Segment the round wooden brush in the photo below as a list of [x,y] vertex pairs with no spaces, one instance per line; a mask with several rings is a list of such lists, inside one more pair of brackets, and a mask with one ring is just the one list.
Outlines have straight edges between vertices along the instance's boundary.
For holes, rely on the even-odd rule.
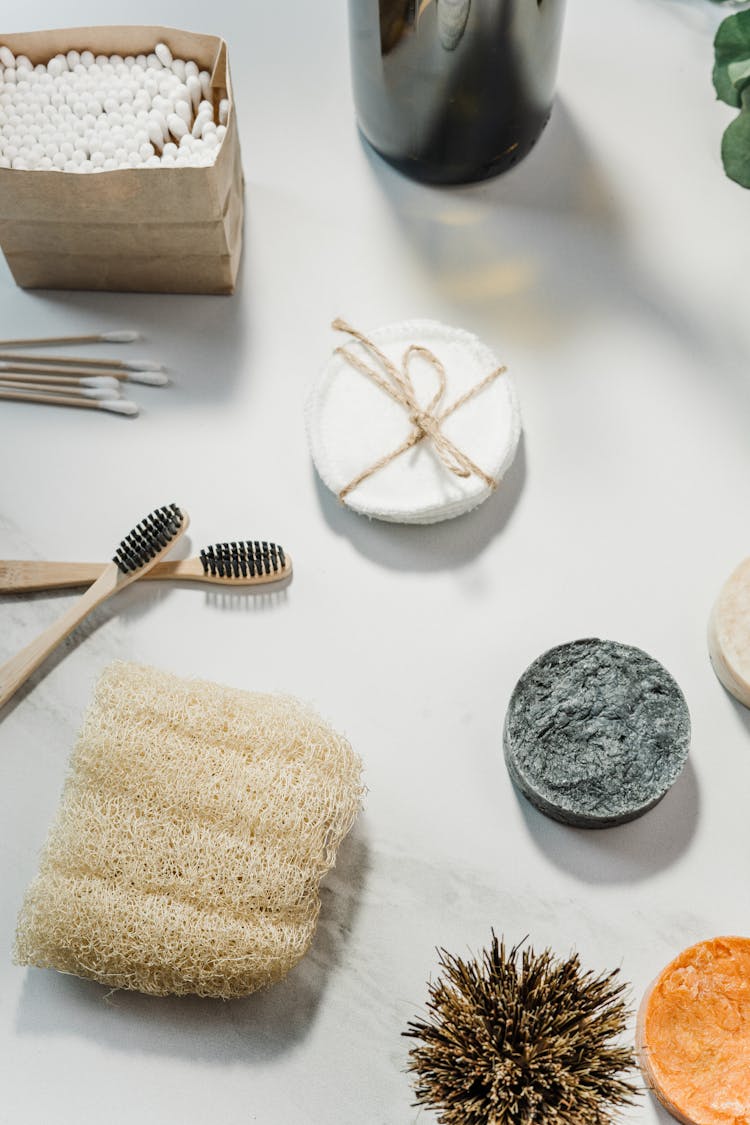
[[464,960],[440,949],[441,976],[428,986],[427,1018],[410,1022],[404,1035],[419,1042],[410,1053],[409,1070],[414,1074],[417,1103],[438,1110],[438,1121],[448,1125],[607,1125],[615,1120],[616,1108],[632,1102],[636,1089],[623,1075],[634,1065],[633,1050],[617,1042],[625,1028],[628,1014],[623,996],[627,985],[616,983],[617,971],[599,976],[582,970],[577,955],[558,961],[548,949],[537,955],[531,947],[506,949],[493,933],[491,946],[480,957]]

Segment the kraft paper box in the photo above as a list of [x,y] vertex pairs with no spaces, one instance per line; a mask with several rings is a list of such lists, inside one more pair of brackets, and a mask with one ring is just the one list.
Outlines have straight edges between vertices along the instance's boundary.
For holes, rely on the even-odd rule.
[[95,54],[148,55],[159,41],[167,44],[176,58],[191,59],[211,74],[215,111],[222,97],[231,102],[226,133],[213,166],[126,169],[84,174],[60,171],[0,169],[0,243],[17,284],[27,288],[40,288],[228,294],[234,291],[242,248],[244,182],[226,44],[222,38],[161,27],[115,26],[76,28],[5,35],[0,38],[15,54],[24,54],[35,64],[48,62],[56,53],[89,49]]

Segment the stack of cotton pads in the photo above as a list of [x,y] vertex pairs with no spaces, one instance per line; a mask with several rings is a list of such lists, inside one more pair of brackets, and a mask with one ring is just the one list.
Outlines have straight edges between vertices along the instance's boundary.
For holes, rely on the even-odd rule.
[[211,683],[185,680],[138,665],[114,664],[103,674],[74,752],[57,820],[49,837],[38,875],[28,891],[19,920],[16,949],[17,962],[62,970],[106,984],[158,995],[187,993],[226,998],[243,995],[280,979],[299,961],[312,941],[320,905],[319,880],[335,861],[338,846],[355,819],[362,799],[361,763],[346,740],[295,699],[231,690]]
[[78,172],[92,172],[145,167],[204,167],[213,163],[225,132],[230,104],[223,98],[215,108],[209,74],[194,62],[174,59],[168,47],[160,42],[151,54],[125,57],[73,50],[55,55],[47,63],[34,66],[26,56],[14,54],[7,46],[0,46],[0,168]]
[[620,824],[642,815],[664,796],[682,770],[690,747],[690,719],[682,691],[664,667],[642,650],[610,641],[588,639],[562,645],[543,654],[527,669],[515,687],[507,711],[504,734],[505,761],[513,781],[532,804],[554,819],[579,827],[604,827]]
[[[438,454],[435,442],[426,438],[373,472],[354,488],[348,488],[359,475],[390,455],[415,432],[414,413],[395,400],[374,380],[352,366],[343,354],[335,352],[310,390],[306,407],[308,438],[314,463],[325,485],[352,510],[384,521],[425,524],[447,519],[469,512],[487,498],[510,466],[517,448],[521,426],[517,397],[510,376],[504,371],[446,417],[439,428],[455,449],[470,458],[483,474],[455,475]],[[365,335],[401,371],[405,351],[412,346],[430,350],[443,366],[446,382],[445,392],[431,413],[437,417],[499,368],[497,357],[472,334],[428,320],[413,320],[384,327]],[[428,410],[439,387],[439,377],[434,364],[416,351],[407,365],[419,409]],[[380,376],[387,378],[382,366],[362,342],[342,335],[340,344]]]

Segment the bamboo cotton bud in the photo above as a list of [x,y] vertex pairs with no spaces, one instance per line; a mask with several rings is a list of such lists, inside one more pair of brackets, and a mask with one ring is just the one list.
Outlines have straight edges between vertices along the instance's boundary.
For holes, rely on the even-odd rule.
[[192,121],[192,111],[191,104],[183,100],[178,100],[175,104],[175,113],[183,119],[187,127],[189,127]]
[[181,138],[185,136],[188,131],[188,127],[184,119],[175,113],[170,113],[167,117],[167,123],[169,131],[175,138]]
[[186,87],[190,96],[191,103],[194,111],[197,111],[202,95],[200,79],[195,75],[188,75],[186,79]]
[[158,43],[154,49],[154,53],[159,61],[165,67],[170,67],[172,63],[173,59],[172,53],[167,45],[163,43]]
[[164,142],[164,138],[165,132],[157,122],[156,120],[150,120],[147,125],[147,131],[150,142],[154,145],[161,148]]
[[0,168],[77,172],[106,171],[127,167],[160,167],[164,156],[177,157],[165,145],[189,135],[198,143],[180,154],[180,165],[204,166],[216,160],[217,144],[207,134],[223,139],[215,130],[228,119],[228,100],[222,99],[215,117],[210,75],[193,60],[174,59],[168,46],[160,42],[148,56],[93,55],[92,51],[71,49],[35,66],[23,55],[16,56],[7,45],[0,45]]

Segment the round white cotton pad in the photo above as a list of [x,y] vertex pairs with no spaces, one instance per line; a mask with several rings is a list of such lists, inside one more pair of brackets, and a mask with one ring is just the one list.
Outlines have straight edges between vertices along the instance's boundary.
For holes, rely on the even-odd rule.
[[[472,334],[429,320],[412,320],[386,326],[364,335],[403,375],[404,356],[409,348],[429,349],[445,370],[445,388],[440,401],[431,405],[440,387],[440,372],[423,352],[413,352],[407,366],[419,411],[429,412],[423,423],[432,432],[389,461],[388,457],[419,432],[412,408],[391,396],[375,379],[353,366],[339,348],[333,355],[310,389],[306,405],[308,440],[315,465],[325,485],[352,510],[383,521],[422,524],[445,520],[472,510],[491,494],[494,480],[498,485],[513,460],[520,436],[521,420],[514,385],[504,369],[442,420],[441,415],[501,367],[496,356]],[[377,353],[345,331],[340,334],[339,344],[391,386],[395,384]],[[467,460],[475,469],[462,477],[449,468],[466,466]],[[353,487],[352,483],[380,463],[379,467]]]

